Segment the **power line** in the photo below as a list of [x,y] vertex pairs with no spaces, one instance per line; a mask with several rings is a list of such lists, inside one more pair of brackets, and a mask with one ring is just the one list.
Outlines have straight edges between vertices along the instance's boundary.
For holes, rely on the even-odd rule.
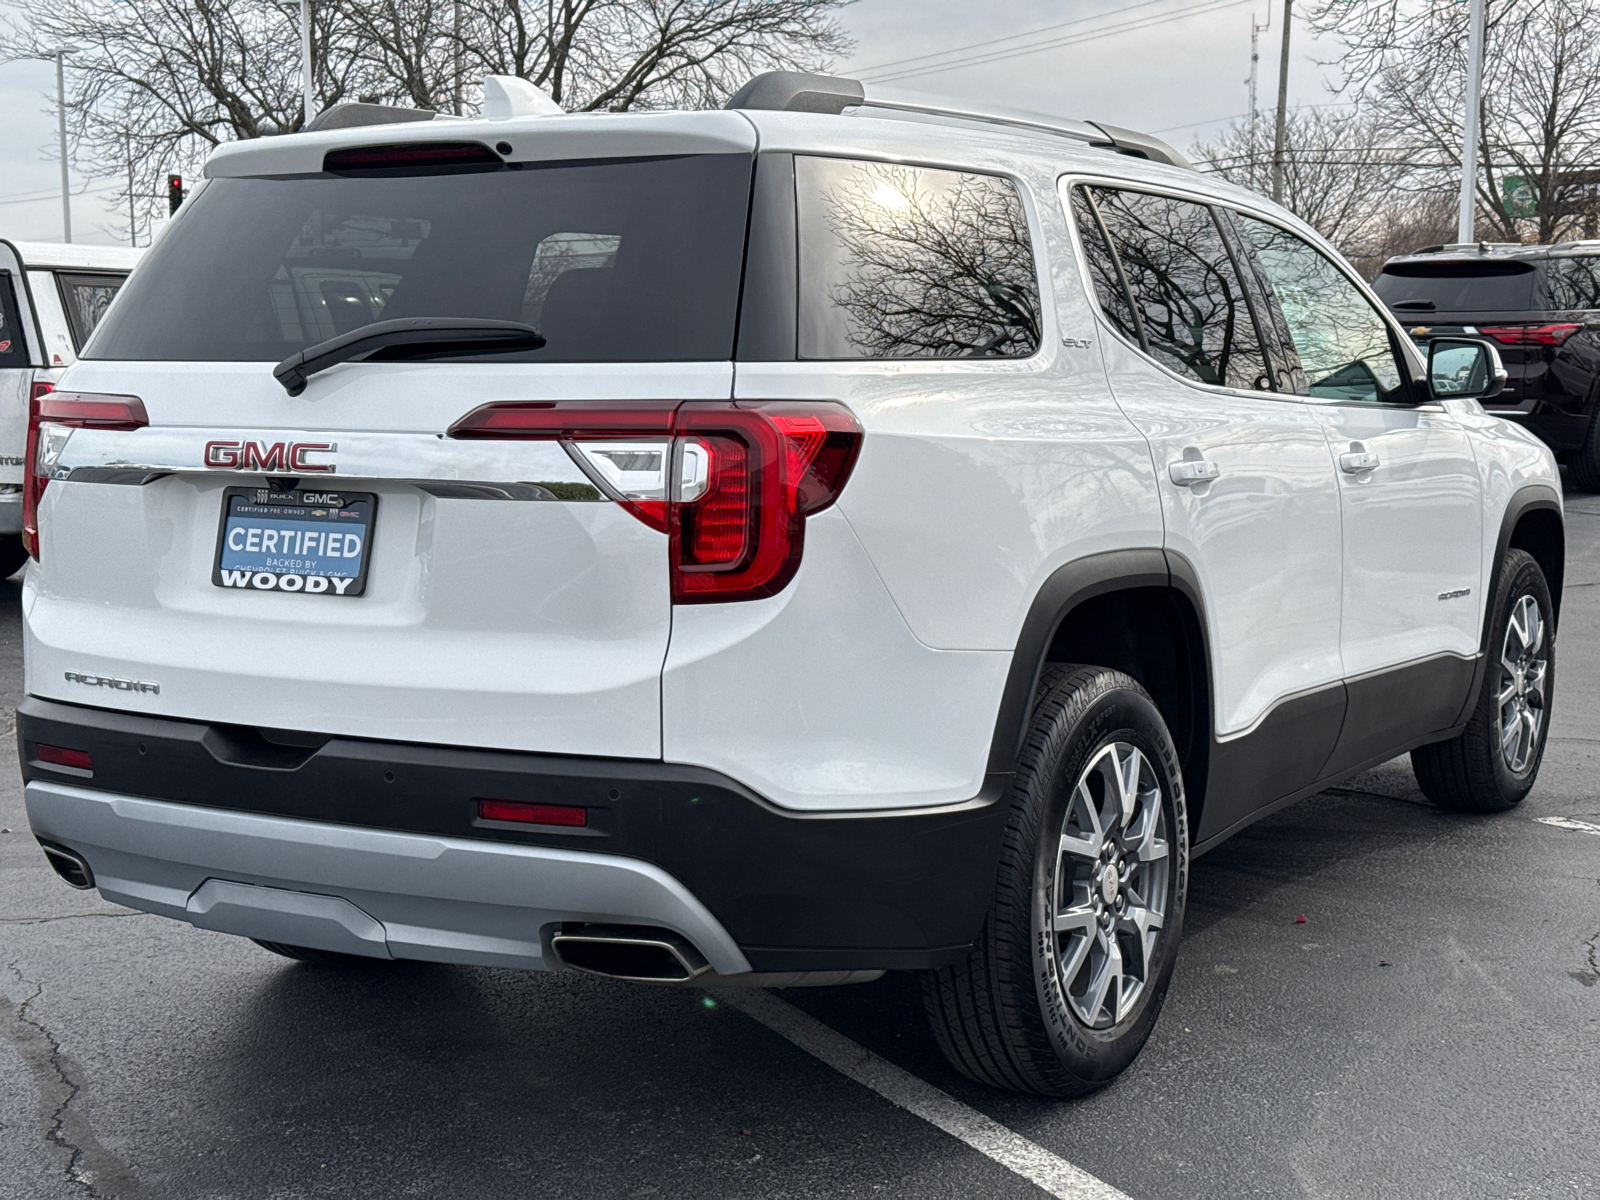
[[933,52],[861,67],[854,70],[856,76],[877,73],[888,69],[935,58],[942,58],[953,55],[964,55],[986,47],[1052,32],[1061,29],[1100,20],[1107,17],[1120,16],[1137,9],[1170,2],[1172,0],[1142,0],[1118,12],[1103,12],[1042,27],[949,50]]
[[967,67],[985,65],[1013,58],[1084,43],[1123,33],[1132,32],[1164,23],[1255,2],[1255,0],[1204,0],[1167,13],[1159,13],[1096,30],[1053,38],[1011,49],[979,55],[947,64],[940,64],[881,75],[866,81],[880,83],[895,82]]

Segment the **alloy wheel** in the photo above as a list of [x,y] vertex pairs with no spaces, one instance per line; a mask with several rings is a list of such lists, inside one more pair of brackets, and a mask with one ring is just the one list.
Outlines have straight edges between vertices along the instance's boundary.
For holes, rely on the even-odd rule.
[[1167,826],[1159,777],[1143,752],[1128,742],[1115,742],[1100,749],[1073,785],[1060,835],[1049,923],[1055,954],[1056,980],[1064,1000],[1081,1023],[1095,1029],[1111,1028],[1130,1013],[1152,978],[1156,947],[1167,913],[1170,871]]
[[1536,597],[1524,594],[1513,606],[1507,625],[1500,660],[1501,685],[1495,698],[1501,755],[1507,768],[1516,775],[1525,771],[1538,748],[1547,706],[1545,690],[1548,671],[1545,622]]

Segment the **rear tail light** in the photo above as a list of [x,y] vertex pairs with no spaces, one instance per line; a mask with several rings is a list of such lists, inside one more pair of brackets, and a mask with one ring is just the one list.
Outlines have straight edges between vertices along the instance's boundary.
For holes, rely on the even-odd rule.
[[673,601],[681,603],[750,599],[777,594],[792,578],[801,561],[805,517],[832,504],[846,484],[862,442],[862,428],[848,409],[831,401],[734,402],[496,403],[466,413],[448,432],[454,438],[553,439],[562,443],[598,488],[651,527],[668,533]]
[[1569,338],[1583,329],[1581,324],[1544,324],[1531,325],[1481,326],[1478,332],[1507,345],[1525,345],[1561,346]]
[[148,426],[148,417],[142,401],[135,396],[58,391],[50,383],[35,383],[31,393],[25,453],[22,528],[23,546],[36,561],[39,557],[38,520],[39,503],[53,474],[55,462],[68,436],[58,431],[79,428],[113,430],[131,430]]

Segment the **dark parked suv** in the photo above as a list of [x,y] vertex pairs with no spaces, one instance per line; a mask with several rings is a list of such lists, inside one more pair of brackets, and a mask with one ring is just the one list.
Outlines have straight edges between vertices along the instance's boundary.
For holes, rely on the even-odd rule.
[[1553,448],[1560,460],[1569,464],[1571,482],[1586,491],[1600,491],[1600,422],[1595,419],[1600,378],[1600,242],[1574,242],[1543,246],[1513,244],[1435,247],[1388,261],[1374,283],[1377,293],[1424,348],[1429,338],[1464,332],[1489,337],[1498,343],[1509,378],[1503,392],[1486,406],[1491,412],[1526,425]]

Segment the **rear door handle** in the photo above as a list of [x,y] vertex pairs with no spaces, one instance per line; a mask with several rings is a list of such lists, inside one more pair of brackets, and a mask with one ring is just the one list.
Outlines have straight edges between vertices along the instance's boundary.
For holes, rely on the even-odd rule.
[[1169,477],[1175,485],[1187,487],[1209,482],[1219,477],[1220,469],[1216,462],[1208,460],[1192,460],[1186,459],[1170,463],[1168,471]]
[[1351,451],[1340,454],[1339,464],[1342,471],[1351,474],[1357,474],[1372,470],[1378,466],[1380,461],[1376,453],[1368,451]]

